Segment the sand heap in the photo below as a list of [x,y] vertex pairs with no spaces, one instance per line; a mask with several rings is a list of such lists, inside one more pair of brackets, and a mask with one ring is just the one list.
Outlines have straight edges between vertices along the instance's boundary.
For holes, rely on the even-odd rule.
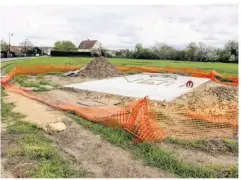
[[115,77],[123,75],[123,73],[116,69],[112,64],[108,62],[106,58],[102,57],[98,57],[94,59],[91,62],[86,65],[84,69],[79,72],[79,76],[87,78],[96,78],[98,79],[111,77]]
[[198,112],[209,114],[218,115],[222,115],[233,114],[236,110],[237,112],[238,104],[238,89],[237,87],[227,86],[219,86],[215,87],[210,87],[204,91],[195,91],[186,95],[186,107],[195,111]]

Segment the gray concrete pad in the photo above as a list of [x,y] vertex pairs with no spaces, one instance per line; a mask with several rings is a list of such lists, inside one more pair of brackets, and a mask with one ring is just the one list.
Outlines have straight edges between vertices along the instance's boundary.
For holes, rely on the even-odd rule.
[[[79,89],[94,91],[119,95],[131,97],[142,98],[148,96],[152,100],[158,100],[162,101],[163,100],[170,101],[188,92],[204,83],[211,81],[206,78],[202,78],[183,76],[171,74],[135,74],[137,75],[132,75],[124,77],[118,77],[106,79],[87,82],[65,85],[65,87],[70,87],[74,88]],[[193,88],[186,87],[186,81],[192,80],[194,84]]]

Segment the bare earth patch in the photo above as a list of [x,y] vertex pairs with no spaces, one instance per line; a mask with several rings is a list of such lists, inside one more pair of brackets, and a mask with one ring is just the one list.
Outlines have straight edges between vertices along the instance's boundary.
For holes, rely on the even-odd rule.
[[229,155],[224,155],[216,154],[216,155],[205,152],[200,151],[191,149],[187,149],[177,146],[179,145],[168,144],[170,143],[161,142],[163,143],[159,143],[158,146],[164,149],[166,149],[172,152],[178,156],[179,158],[188,163],[200,165],[198,166],[207,166],[212,164],[225,166],[234,165],[238,165],[238,157]]
[[83,82],[88,81],[92,80],[91,79],[79,77],[68,77],[62,76],[50,75],[46,75],[45,74],[44,79],[50,82],[51,83],[61,85],[66,85],[70,84]]
[[129,102],[134,102],[132,101],[136,99],[134,98],[124,97],[122,96],[114,95],[103,93],[90,91],[84,90],[77,90],[70,88],[60,88],[62,89],[58,89],[49,91],[41,92],[35,95],[37,96],[60,101],[73,104],[82,105],[86,103],[88,104],[87,101],[93,101],[91,106],[90,102],[89,102],[89,106],[95,107],[93,106],[110,105],[108,104],[114,105],[125,104]]
[[3,165],[5,163],[6,159],[5,158],[1,158],[1,178],[14,178],[14,177],[10,170],[6,170]]
[[10,92],[6,92],[8,93],[8,96],[6,98],[6,102],[10,103],[14,103],[16,106],[13,110],[13,111],[18,112],[20,112],[26,116],[25,120],[35,124],[47,131],[48,131],[48,127],[50,123],[53,123],[62,122],[64,119],[65,118],[60,111],[54,110],[36,101],[34,101],[25,97],[21,95]]

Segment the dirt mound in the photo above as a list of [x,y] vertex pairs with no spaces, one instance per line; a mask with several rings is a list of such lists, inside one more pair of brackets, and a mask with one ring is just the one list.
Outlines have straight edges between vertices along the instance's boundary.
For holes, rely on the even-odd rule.
[[218,87],[214,87],[209,89],[209,92],[214,95],[217,96],[219,101],[227,100],[228,101],[232,101],[237,100],[238,96],[238,88],[236,87],[220,86]]
[[86,78],[96,78],[98,79],[110,77],[115,77],[123,75],[123,73],[122,73],[115,68],[112,64],[108,62],[106,58],[102,57],[98,57],[94,59],[89,63],[88,63],[84,69],[79,72],[79,76]]
[[203,90],[194,90],[193,92],[189,93],[183,97],[185,103],[184,104],[185,107],[194,111],[207,114],[219,115],[223,115],[232,114],[237,111],[238,105],[238,89],[237,87],[225,86],[218,86],[214,87],[209,87]]

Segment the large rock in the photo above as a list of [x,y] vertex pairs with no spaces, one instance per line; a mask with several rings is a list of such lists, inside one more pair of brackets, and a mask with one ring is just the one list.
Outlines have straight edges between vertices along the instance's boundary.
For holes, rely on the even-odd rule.
[[48,124],[48,129],[49,131],[58,132],[65,130],[66,128],[65,124],[62,122],[54,122],[56,123],[52,123]]

